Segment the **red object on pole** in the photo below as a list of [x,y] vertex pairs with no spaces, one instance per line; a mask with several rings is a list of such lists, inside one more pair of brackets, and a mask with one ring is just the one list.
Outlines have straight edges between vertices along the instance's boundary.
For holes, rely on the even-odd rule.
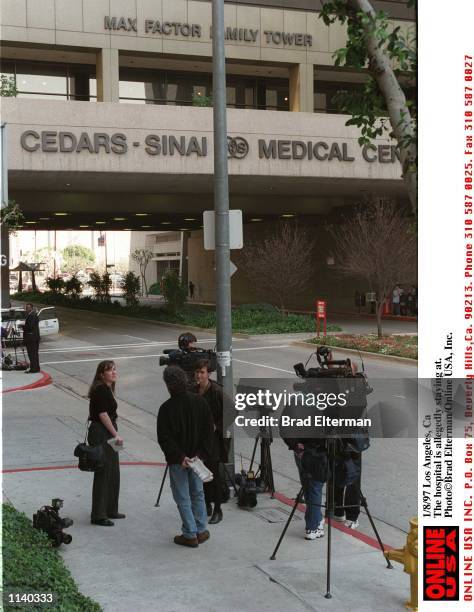
[[320,330],[320,322],[322,319],[323,323],[324,336],[326,336],[326,332],[327,310],[327,303],[325,300],[321,300],[317,299],[315,302],[316,308],[316,313],[317,335],[319,338]]
[[384,301],[383,308],[383,315],[390,315],[391,313],[391,303],[390,298],[386,298]]

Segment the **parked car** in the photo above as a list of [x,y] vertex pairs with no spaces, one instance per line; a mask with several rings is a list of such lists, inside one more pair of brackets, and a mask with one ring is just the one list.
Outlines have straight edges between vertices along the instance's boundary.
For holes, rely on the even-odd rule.
[[[8,342],[22,339],[23,330],[26,314],[23,308],[16,307],[8,309],[1,309],[1,316],[2,338]],[[47,336],[57,335],[59,332],[59,323],[55,307],[43,307],[38,311],[39,323],[40,337],[43,338]]]

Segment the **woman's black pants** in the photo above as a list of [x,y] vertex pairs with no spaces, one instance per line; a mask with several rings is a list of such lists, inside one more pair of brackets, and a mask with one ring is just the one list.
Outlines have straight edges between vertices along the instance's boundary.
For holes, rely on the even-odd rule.
[[103,445],[105,462],[103,468],[94,472],[94,476],[92,494],[92,503],[91,520],[100,520],[105,519],[118,513],[118,504],[120,484],[119,455],[107,442],[110,435],[101,423],[92,422],[89,429],[88,438],[88,443],[92,446]]

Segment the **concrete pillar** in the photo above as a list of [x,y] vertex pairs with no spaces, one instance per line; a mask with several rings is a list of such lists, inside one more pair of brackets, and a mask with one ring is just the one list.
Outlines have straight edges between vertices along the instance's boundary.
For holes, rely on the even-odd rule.
[[97,100],[101,102],[119,102],[119,56],[118,49],[103,48],[98,51],[97,56],[96,68],[97,90]]
[[289,89],[290,99],[290,112],[314,112],[313,92],[314,86],[314,69],[313,64],[295,64],[290,67]]
[[9,308],[10,306],[9,284],[10,262],[9,237],[7,228],[4,223],[1,226],[1,237],[0,235],[1,243],[1,294],[0,296],[1,308]]

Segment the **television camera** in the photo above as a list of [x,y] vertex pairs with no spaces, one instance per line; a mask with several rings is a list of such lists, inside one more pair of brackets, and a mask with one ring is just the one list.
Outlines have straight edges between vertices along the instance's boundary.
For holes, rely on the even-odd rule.
[[59,547],[62,543],[66,544],[70,544],[72,540],[72,536],[68,533],[64,533],[63,530],[73,525],[73,520],[67,517],[61,518],[58,511],[63,507],[63,499],[55,498],[51,501],[51,506],[42,506],[33,516],[33,527],[37,529],[45,532],[52,543],[53,547]]

